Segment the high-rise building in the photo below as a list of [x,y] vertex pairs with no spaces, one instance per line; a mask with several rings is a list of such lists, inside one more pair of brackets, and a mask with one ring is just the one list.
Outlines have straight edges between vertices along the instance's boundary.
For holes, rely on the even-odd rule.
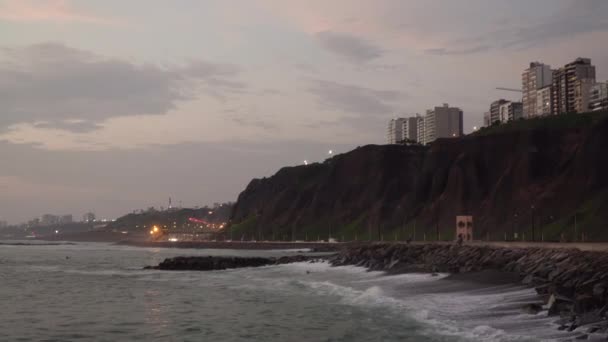
[[552,114],[560,114],[581,112],[588,111],[584,107],[589,104],[590,89],[591,85],[595,83],[596,73],[595,66],[591,65],[591,60],[587,58],[578,58],[573,62],[567,64],[553,73],[552,92]]
[[504,99],[500,99],[491,103],[489,114],[490,120],[490,125],[494,124],[496,122],[501,122],[500,113],[500,106],[504,105],[505,104],[510,102]]
[[416,116],[406,118],[403,124],[403,135],[402,133],[403,140],[415,141],[418,142],[418,130],[419,122],[423,118],[418,114],[414,115]]
[[553,72],[549,66],[539,62],[530,63],[529,68],[524,71],[522,75],[522,94],[523,114],[525,118],[528,118],[540,115],[537,111],[537,91],[552,84],[552,76]]
[[551,110],[552,88],[551,86],[547,86],[538,90],[537,89],[536,100],[536,115],[540,116],[551,115]]
[[432,142],[439,138],[445,138],[458,137],[463,135],[463,113],[461,109],[454,107],[450,107],[447,103],[440,107],[436,107],[433,109],[427,111],[424,120],[424,140],[423,144],[427,144]]
[[483,116],[483,125],[484,127],[488,127],[492,125],[491,124],[490,112],[485,112]]
[[509,121],[517,120],[523,117],[523,104],[520,102],[513,102],[509,101],[499,106],[499,116],[500,122],[505,123]]
[[591,88],[590,93],[590,98],[589,109],[592,111],[608,110],[608,82],[604,82],[602,83],[597,83]]
[[595,84],[595,79],[580,79],[575,84],[575,112],[579,113],[590,112],[590,107],[591,89]]
[[417,122],[418,129],[417,130],[417,139],[418,143],[422,144],[422,145],[426,144],[425,139],[425,121],[424,117],[421,116],[419,120]]
[[395,144],[403,141],[403,126],[406,119],[404,118],[397,118],[389,120],[387,135],[387,140],[388,144]]

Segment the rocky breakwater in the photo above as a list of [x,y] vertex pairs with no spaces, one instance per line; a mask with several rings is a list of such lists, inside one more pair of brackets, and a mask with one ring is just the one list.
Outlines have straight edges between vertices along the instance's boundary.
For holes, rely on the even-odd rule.
[[522,284],[533,287],[539,295],[539,303],[531,303],[521,308],[529,313],[538,314],[546,309],[549,316],[555,316],[561,330],[581,332],[578,338],[585,339],[590,334],[607,334],[608,330],[608,253],[583,251],[572,249],[520,248],[500,248],[481,246],[463,246],[439,244],[413,245],[397,244],[375,244],[348,248],[331,258],[330,263],[335,266],[354,265],[365,267],[371,270],[386,271],[391,273],[428,272],[466,273],[493,270],[515,273],[520,277]]
[[197,271],[203,271],[222,270],[249,267],[257,267],[284,264],[298,262],[313,262],[321,258],[319,256],[311,257],[313,256],[296,255],[294,256],[286,256],[278,258],[252,257],[236,257],[214,256],[199,256],[187,257],[183,256],[171,258],[167,258],[156,266],[147,266],[143,269],[169,270],[176,271],[184,271],[188,270]]

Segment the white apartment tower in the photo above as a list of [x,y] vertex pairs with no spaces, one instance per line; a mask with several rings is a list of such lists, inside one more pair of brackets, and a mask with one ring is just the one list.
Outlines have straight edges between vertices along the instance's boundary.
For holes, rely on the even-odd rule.
[[446,138],[459,137],[463,135],[463,114],[462,110],[456,107],[450,107],[447,103],[440,107],[436,107],[433,109],[427,111],[424,120],[424,139],[423,144],[427,144],[432,142],[439,138]]
[[404,136],[403,135],[404,131],[403,127],[406,120],[405,118],[396,118],[390,120],[388,125],[387,136],[387,144],[396,144],[404,140]]
[[426,144],[425,139],[425,118],[421,116],[417,122],[417,140],[419,144],[425,145]]
[[537,91],[552,84],[553,71],[551,70],[550,66],[539,62],[531,62],[529,68],[524,71],[522,75],[522,93],[523,114],[524,118],[528,118],[540,115],[537,111]]
[[423,118],[417,113],[414,117],[409,117],[404,121],[403,126],[403,140],[406,140],[419,142],[419,138],[418,131],[419,123]]

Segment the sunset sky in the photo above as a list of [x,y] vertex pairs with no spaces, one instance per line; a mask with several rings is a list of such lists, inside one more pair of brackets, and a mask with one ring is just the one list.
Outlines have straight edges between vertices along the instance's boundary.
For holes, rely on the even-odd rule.
[[234,200],[252,178],[270,176],[282,166],[301,164],[303,160],[322,161],[330,148],[340,154],[360,145],[385,143],[386,124],[390,117],[412,115],[445,102],[464,109],[465,132],[482,123],[482,114],[497,98],[518,99],[518,93],[496,91],[496,87],[521,88],[521,73],[531,61],[542,61],[556,68],[578,57],[589,57],[597,68],[599,81],[608,79],[608,0],[307,0],[127,0],[0,0],[0,219],[15,223],[46,213],[79,215],[92,209],[99,217],[114,218],[138,208],[166,205],[169,197],[187,207]]

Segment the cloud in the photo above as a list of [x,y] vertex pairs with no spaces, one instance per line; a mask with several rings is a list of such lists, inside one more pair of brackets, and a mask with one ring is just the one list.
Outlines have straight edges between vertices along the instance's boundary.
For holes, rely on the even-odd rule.
[[75,22],[79,22],[99,24],[108,24],[114,22],[107,18],[103,18],[74,9],[67,1],[63,0],[5,0],[0,5],[0,20],[15,21],[21,22],[40,21]]
[[364,39],[348,34],[329,31],[324,31],[316,34],[315,37],[322,47],[334,54],[344,57],[354,62],[367,62],[378,58],[382,56],[384,52],[381,48]]
[[76,133],[87,133],[102,128],[102,126],[93,122],[78,120],[64,120],[66,121],[54,122],[38,122],[33,125],[35,128],[46,129],[55,129],[73,132]]
[[608,2],[604,0],[579,0],[575,1],[570,1],[568,6],[566,6],[544,21],[523,26],[513,28],[499,34],[499,38],[503,38],[502,47],[528,48],[538,44],[546,43],[555,39],[559,39],[597,31],[608,31]]
[[277,125],[270,121],[257,118],[250,118],[244,115],[236,115],[231,118],[232,121],[238,125],[247,126],[258,128],[267,131],[275,131],[279,128]]
[[[457,55],[474,54],[491,50],[522,50],[537,47],[542,47],[548,44],[584,34],[595,32],[608,32],[608,1],[602,0],[571,0],[566,2],[556,3],[550,9],[555,12],[543,11],[544,7],[539,7],[537,13],[541,14],[550,13],[530,20],[517,21],[516,13],[514,20],[498,20],[495,26],[490,29],[482,30],[483,34],[476,33],[480,30],[470,30],[463,33],[461,38],[447,40],[444,47],[426,49],[425,53],[433,55]],[[544,6],[541,2],[531,6]]]
[[464,55],[473,54],[486,51],[490,49],[490,47],[486,45],[482,45],[463,49],[453,49],[439,48],[429,49],[425,50],[425,53],[432,55],[444,56],[445,55]]
[[343,111],[352,114],[362,115],[371,114],[386,114],[394,111],[394,106],[390,103],[406,96],[402,92],[386,90],[378,90],[362,87],[321,80],[313,80],[311,85],[308,91],[317,96],[320,104],[327,109]]
[[46,43],[20,48],[0,48],[0,102],[2,106],[0,118],[0,132],[18,123],[31,123],[40,128],[57,128],[74,132],[85,132],[99,128],[99,123],[114,117],[141,115],[161,115],[176,107],[178,101],[190,100],[200,96],[201,89],[207,93],[223,96],[243,91],[247,85],[232,79],[240,72],[236,66],[198,61],[184,66],[162,67],[154,65],[139,65],[125,60],[105,58],[86,51],[79,50],[55,43]]

